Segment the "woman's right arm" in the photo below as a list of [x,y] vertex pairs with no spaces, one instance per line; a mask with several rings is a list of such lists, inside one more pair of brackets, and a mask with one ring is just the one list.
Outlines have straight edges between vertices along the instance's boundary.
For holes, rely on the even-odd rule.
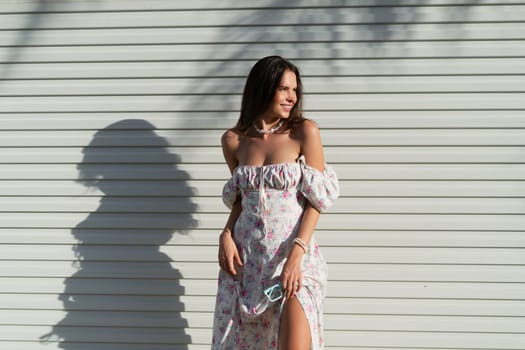
[[219,238],[219,249],[218,258],[220,267],[225,271],[229,273],[233,276],[237,276],[237,272],[235,268],[235,264],[242,266],[243,264],[236,245],[233,239],[233,227],[241,212],[241,202],[239,198],[233,206],[226,224]]
[[[233,205],[228,219],[219,239],[219,249],[218,258],[220,267],[225,271],[234,276],[238,275],[234,264],[241,266],[243,265],[236,245],[233,239],[233,228],[242,210],[241,201],[241,197],[238,196]],[[231,130],[227,130],[223,135],[221,139],[223,154],[231,173],[233,173],[233,171],[238,164],[237,156],[236,155],[239,144],[238,135]]]

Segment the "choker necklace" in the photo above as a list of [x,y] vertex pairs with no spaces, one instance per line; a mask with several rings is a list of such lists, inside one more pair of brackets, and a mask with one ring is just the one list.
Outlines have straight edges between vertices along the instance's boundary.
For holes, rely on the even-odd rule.
[[253,126],[258,133],[261,134],[272,134],[278,130],[282,126],[283,122],[283,120],[279,120],[281,121],[274,127],[267,130],[258,128],[255,122],[254,121]]

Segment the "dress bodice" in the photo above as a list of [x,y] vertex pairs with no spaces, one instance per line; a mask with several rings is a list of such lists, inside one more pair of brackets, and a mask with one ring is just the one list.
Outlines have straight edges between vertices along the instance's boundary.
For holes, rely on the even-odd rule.
[[224,186],[222,198],[226,206],[231,208],[237,197],[241,193],[256,191],[257,192],[262,205],[264,205],[267,190],[297,190],[316,208],[320,211],[323,211],[330,207],[339,194],[338,180],[334,170],[330,165],[325,165],[325,169],[322,172],[306,164],[303,156],[296,162],[279,163],[260,166],[241,165],[235,168],[231,177]]
[[296,187],[299,182],[301,174],[298,163],[279,163],[277,164],[271,164],[260,166],[248,166],[250,165],[239,166],[233,171],[232,179],[239,190],[258,191],[262,188],[267,189],[285,190]]

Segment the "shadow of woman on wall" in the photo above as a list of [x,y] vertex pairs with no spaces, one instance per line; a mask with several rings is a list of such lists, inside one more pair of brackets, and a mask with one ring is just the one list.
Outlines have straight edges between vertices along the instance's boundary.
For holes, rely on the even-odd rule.
[[78,166],[80,183],[87,187],[90,193],[97,196],[102,193],[100,205],[71,231],[78,243],[73,247],[76,258],[74,263],[78,271],[64,280],[65,288],[60,297],[65,315],[53,328],[51,332],[41,337],[42,342],[59,342],[59,347],[68,350],[136,350],[140,349],[157,350],[163,349],[178,350],[187,349],[192,339],[186,332],[189,323],[180,315],[185,308],[179,297],[185,294],[180,281],[182,275],[176,267],[176,253],[165,254],[159,250],[175,233],[184,234],[198,224],[193,216],[197,206],[192,202],[193,189],[186,184],[190,174],[177,168],[180,161],[180,156],[169,152],[167,140],[156,133],[154,125],[144,120],[127,119],[114,123],[96,133],[89,145],[84,148],[82,161]]

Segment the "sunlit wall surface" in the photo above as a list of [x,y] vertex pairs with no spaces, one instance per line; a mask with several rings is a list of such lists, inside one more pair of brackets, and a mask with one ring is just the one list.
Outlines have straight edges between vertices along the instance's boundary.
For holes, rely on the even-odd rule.
[[327,349],[391,350],[426,349],[524,349],[525,338],[525,1],[467,0],[389,0],[189,1],[149,0],[35,1],[0,1],[0,348],[12,350],[209,350],[217,270],[217,237],[228,215],[219,195],[228,174],[219,145],[220,134],[236,122],[244,79],[255,60],[276,53],[289,58],[302,69],[306,93],[306,114],[320,124],[327,159],[340,175],[342,197],[322,219],[316,234],[329,265],[330,277],[325,316]]

